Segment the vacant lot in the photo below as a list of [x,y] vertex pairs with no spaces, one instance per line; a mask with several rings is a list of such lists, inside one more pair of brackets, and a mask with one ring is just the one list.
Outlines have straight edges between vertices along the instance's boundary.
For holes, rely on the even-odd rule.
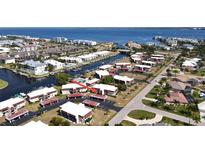
[[93,117],[91,121],[90,125],[96,126],[100,126],[104,125],[107,121],[109,121],[112,116],[113,116],[115,112],[113,111],[106,111],[99,109],[94,109],[93,112]]
[[131,78],[133,78],[137,80],[146,80],[147,77],[148,76],[142,73],[128,72],[123,72],[121,73],[120,74],[120,75],[127,76]]

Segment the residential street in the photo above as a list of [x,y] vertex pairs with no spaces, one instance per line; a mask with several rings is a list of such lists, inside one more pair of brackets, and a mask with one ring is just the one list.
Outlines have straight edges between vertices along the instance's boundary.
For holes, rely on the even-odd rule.
[[[129,112],[136,109],[140,109],[148,111],[155,113],[159,115],[165,116],[170,118],[184,122],[189,123],[193,125],[204,125],[201,123],[202,124],[197,124],[192,120],[189,118],[182,116],[178,115],[168,112],[154,108],[147,106],[145,106],[142,102],[142,100],[147,94],[156,84],[156,83],[160,81],[163,76],[163,74],[165,74],[167,69],[171,66],[169,65],[156,77],[152,80],[150,84],[149,84],[140,92],[122,109],[109,121],[109,125],[112,126],[119,123],[126,117]],[[176,56],[175,59],[177,56],[176,54]]]

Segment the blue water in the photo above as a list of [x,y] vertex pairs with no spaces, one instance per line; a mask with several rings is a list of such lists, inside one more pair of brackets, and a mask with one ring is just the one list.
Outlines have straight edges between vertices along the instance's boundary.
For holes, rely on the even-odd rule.
[[[51,86],[53,86],[56,82],[55,78],[52,76],[46,77],[48,78],[41,79],[35,80],[37,79],[30,79],[26,77],[19,75],[16,74],[11,71],[4,69],[0,69],[0,78],[7,81],[10,84],[4,89],[0,90],[0,102],[14,96],[16,94],[18,94],[22,92],[24,93],[28,93],[29,92],[40,87]],[[118,54],[109,58],[92,63],[88,65],[84,66],[81,67],[81,70],[75,72],[69,71],[65,72],[72,75],[81,75],[85,73],[87,71],[91,71],[96,69],[104,63],[111,63],[118,59],[120,59],[126,56],[127,55],[122,54]]]
[[0,35],[14,34],[15,35],[28,35],[34,37],[47,38],[51,38],[59,36],[65,37],[69,39],[84,39],[93,40],[101,42],[105,42],[110,41],[122,44],[126,43],[128,41],[132,40],[137,42],[142,43],[150,42],[154,36],[159,35],[167,37],[181,37],[190,38],[205,39],[205,30],[194,30],[190,28],[0,28]]

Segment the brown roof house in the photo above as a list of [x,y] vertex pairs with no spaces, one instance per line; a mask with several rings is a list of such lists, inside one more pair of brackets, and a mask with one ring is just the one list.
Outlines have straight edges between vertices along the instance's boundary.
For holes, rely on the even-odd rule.
[[187,86],[188,87],[191,87],[191,85],[187,83],[180,82],[176,81],[169,81],[168,83],[171,88],[175,91],[182,91],[180,92],[185,91],[186,91]]
[[169,92],[169,94],[165,96],[165,101],[168,103],[175,103],[188,104],[188,100],[186,98],[183,94],[184,93],[178,92]]

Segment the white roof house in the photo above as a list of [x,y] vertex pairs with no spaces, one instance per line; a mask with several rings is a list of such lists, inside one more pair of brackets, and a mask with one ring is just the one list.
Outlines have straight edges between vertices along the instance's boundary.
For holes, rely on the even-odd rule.
[[24,126],[33,127],[43,127],[48,126],[46,124],[41,121],[30,121],[30,122],[24,125]]
[[52,65],[55,69],[62,69],[64,67],[64,63],[62,63],[53,59],[48,59],[50,60],[46,60],[45,63],[48,64]]
[[75,83],[69,83],[65,85],[62,85],[62,90],[65,89],[76,89],[81,88],[83,87]]
[[205,101],[203,102],[198,104],[198,108],[200,112],[201,121],[205,121]]
[[166,58],[162,57],[158,57],[152,56],[151,59],[158,60],[164,60]]
[[8,107],[9,108],[13,107],[14,105],[20,103],[20,102],[24,102],[25,100],[25,99],[18,97],[14,98],[11,98],[7,100],[0,102],[0,110],[4,109]]
[[103,65],[98,68],[104,70],[112,68],[113,66],[109,64],[105,65]]
[[151,67],[152,66],[144,65],[135,65],[135,67],[145,68],[150,69]]
[[182,64],[183,67],[195,67],[199,64],[196,63],[202,59],[196,58],[192,58],[194,59],[185,60]]
[[108,71],[106,70],[97,70],[96,73],[101,79],[103,76],[109,76],[110,75]]
[[120,63],[115,63],[116,66],[122,66],[131,65],[131,63],[122,62]]
[[49,93],[53,93],[58,91],[53,87],[47,88],[49,87],[46,87],[42,89],[35,90],[27,94],[27,95],[29,98],[33,98],[44,95],[48,95]]
[[152,54],[152,57],[164,57],[164,55],[158,54]]
[[183,62],[182,66],[187,67],[196,67],[197,65],[198,64],[192,61],[186,61],[184,62]]
[[62,57],[59,59],[65,60],[67,62],[75,63],[79,63],[83,62],[82,59],[83,58],[77,57]]
[[10,52],[10,48],[2,47],[0,47],[0,55],[2,53],[6,53]]
[[130,78],[126,76],[114,75],[114,79],[117,80],[125,82],[126,85],[128,83],[126,82],[131,82],[135,79],[134,78]]
[[88,84],[93,84],[99,81],[101,79],[94,78],[90,80],[87,80],[86,83]]
[[87,114],[93,110],[86,107],[82,104],[76,104],[69,101],[68,102],[60,106],[61,110],[62,110],[73,115],[78,116],[79,116],[79,115],[83,117]]
[[104,56],[110,54],[110,51],[98,51],[94,53],[99,56]]
[[119,89],[116,87],[111,85],[103,84],[96,84],[92,87],[98,89],[103,92],[102,93],[104,96],[106,90],[107,91],[115,92]]
[[155,62],[149,61],[142,61],[143,64],[152,65],[150,66],[157,64]]

